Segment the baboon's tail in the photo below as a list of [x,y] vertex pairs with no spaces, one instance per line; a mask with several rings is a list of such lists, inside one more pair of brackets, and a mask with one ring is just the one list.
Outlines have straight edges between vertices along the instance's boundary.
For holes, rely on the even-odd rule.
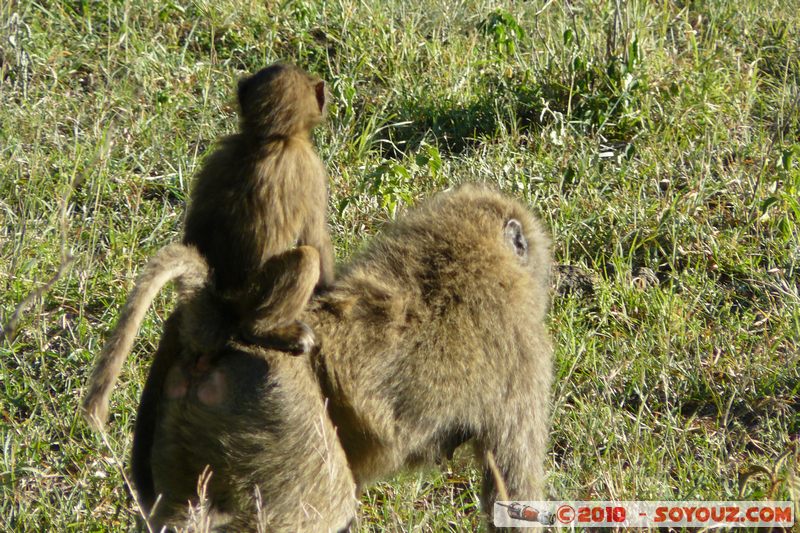
[[107,418],[109,398],[124,361],[130,350],[145,314],[156,295],[166,283],[177,278],[180,298],[190,297],[204,285],[208,277],[208,267],[206,262],[194,247],[177,244],[172,244],[161,248],[148,263],[137,279],[134,288],[130,294],[115,328],[99,356],[88,382],[88,390],[82,403],[83,415],[91,427],[101,431]]

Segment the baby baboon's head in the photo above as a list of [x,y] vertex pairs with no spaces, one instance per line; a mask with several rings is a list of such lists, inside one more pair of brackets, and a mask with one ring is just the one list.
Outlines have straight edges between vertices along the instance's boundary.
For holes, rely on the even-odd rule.
[[328,97],[324,80],[307,73],[298,67],[287,63],[275,63],[240,81],[238,88],[238,98],[243,132],[263,137],[272,136],[290,136],[307,133],[322,121],[326,109]]

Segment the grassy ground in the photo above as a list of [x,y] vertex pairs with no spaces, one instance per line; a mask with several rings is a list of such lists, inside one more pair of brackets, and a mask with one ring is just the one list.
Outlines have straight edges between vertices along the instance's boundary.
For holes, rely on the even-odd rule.
[[[339,260],[344,260],[385,221],[435,191],[468,180],[486,181],[534,205],[553,232],[561,277],[549,321],[558,351],[548,485],[552,497],[582,499],[800,499],[800,237],[800,4],[796,1],[604,1],[506,3],[475,0],[276,2],[132,0],[0,1],[0,322],[8,327],[0,348],[0,529],[11,531],[125,531],[134,525],[134,510],[121,478],[130,447],[135,407],[171,295],[160,296],[114,396],[107,443],[90,433],[75,414],[84,378],[141,265],[157,248],[178,238],[193,173],[215,139],[236,127],[231,89],[240,75],[280,58],[297,62],[330,81],[335,106],[316,139],[331,176],[331,223]],[[477,473],[463,456],[440,471],[407,474],[371,489],[363,498],[363,530],[468,530],[479,526]]]

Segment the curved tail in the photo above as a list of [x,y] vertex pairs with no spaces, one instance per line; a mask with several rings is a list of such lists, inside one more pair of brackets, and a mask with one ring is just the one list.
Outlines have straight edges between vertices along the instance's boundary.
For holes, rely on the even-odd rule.
[[194,247],[178,244],[171,244],[160,249],[147,264],[137,279],[134,287],[122,311],[117,324],[98,357],[93,371],[88,381],[88,389],[82,404],[83,415],[93,429],[101,431],[107,419],[109,399],[125,359],[130,351],[137,333],[147,310],[160,289],[173,279],[177,279],[178,283],[179,298],[184,299],[190,297],[206,284],[209,269],[207,263]]

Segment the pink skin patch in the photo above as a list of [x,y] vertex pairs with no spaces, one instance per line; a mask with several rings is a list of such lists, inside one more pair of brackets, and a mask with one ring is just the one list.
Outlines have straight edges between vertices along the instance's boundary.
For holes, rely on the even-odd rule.
[[168,399],[173,400],[183,398],[187,394],[189,385],[188,379],[184,375],[180,367],[174,366],[169,371],[165,381],[165,395]]
[[205,405],[211,407],[216,407],[222,404],[225,397],[227,386],[226,380],[224,374],[221,370],[216,369],[210,372],[197,388],[197,396],[199,401]]

